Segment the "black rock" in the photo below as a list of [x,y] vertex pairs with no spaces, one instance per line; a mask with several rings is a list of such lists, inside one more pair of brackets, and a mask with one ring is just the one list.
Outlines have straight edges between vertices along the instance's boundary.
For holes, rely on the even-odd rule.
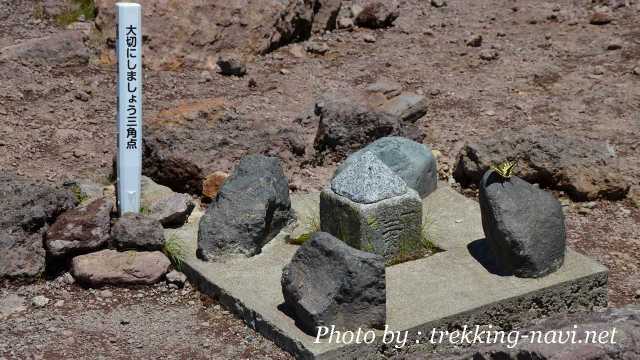
[[401,121],[399,116],[380,110],[373,109],[366,105],[350,99],[329,98],[320,101],[316,104],[315,113],[318,118],[318,128],[314,142],[314,147],[319,154],[330,152],[335,156],[335,160],[340,160],[356,150],[379,138],[394,135],[407,136],[416,141],[421,142],[420,132],[413,125]]
[[0,278],[7,277],[18,277],[25,278],[34,277],[43,272],[45,268],[45,253],[43,236],[49,224],[53,223],[61,213],[74,207],[77,203],[75,196],[69,190],[49,186],[13,175],[5,173],[0,176],[0,237]]
[[232,174],[225,182],[218,193],[216,199],[209,207],[201,220],[198,235],[198,257],[205,260],[209,260],[217,256],[231,253],[252,256],[261,252],[262,247],[276,235],[287,223],[291,216],[291,207],[289,195],[288,180],[285,175],[278,159],[261,155],[250,155],[242,158]]
[[386,317],[386,298],[384,258],[382,256],[352,248],[342,241],[327,233],[317,232],[300,247],[294,255],[290,264],[284,269],[281,281],[286,308],[294,318],[301,329],[311,335],[316,336],[317,326],[328,326],[335,325],[337,329],[354,329],[360,327],[371,327],[378,328],[384,325]]
[[124,213],[114,224],[111,230],[111,239],[112,245],[121,250],[135,249],[140,250],[160,250],[165,242],[163,226],[160,221],[142,214]]
[[564,217],[560,203],[549,193],[515,176],[505,180],[492,170],[486,172],[481,181],[479,196],[483,228],[491,251],[499,271],[520,277],[535,278],[542,277],[559,269],[563,265],[565,250],[565,230]]
[[244,76],[246,73],[246,66],[238,57],[231,55],[222,55],[217,59],[217,64],[220,69],[220,73],[223,75],[232,76]]

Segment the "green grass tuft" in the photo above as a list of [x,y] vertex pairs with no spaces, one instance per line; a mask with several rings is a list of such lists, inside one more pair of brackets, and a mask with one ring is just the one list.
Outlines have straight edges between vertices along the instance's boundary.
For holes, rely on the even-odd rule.
[[170,259],[176,270],[181,271],[187,254],[187,251],[182,241],[174,235],[171,235],[165,242],[162,249],[163,253]]
[[296,245],[301,245],[310,239],[312,234],[321,230],[319,215],[320,214],[314,213],[311,214],[307,213],[299,219],[300,225],[297,225],[307,231],[295,238],[290,236],[288,243]]
[[57,16],[55,20],[61,26],[66,26],[78,20],[80,16],[84,16],[85,21],[90,21],[95,19],[96,14],[96,10],[94,0],[70,0],[73,4],[71,9]]

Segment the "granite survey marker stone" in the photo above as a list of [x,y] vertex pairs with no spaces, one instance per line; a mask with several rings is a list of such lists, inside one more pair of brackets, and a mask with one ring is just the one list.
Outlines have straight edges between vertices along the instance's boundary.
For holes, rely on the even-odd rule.
[[287,223],[291,216],[288,182],[278,159],[261,155],[250,155],[241,159],[231,176],[225,181],[216,198],[201,219],[198,234],[198,257],[205,260],[210,260],[220,255],[233,254],[243,254],[247,256],[252,256],[261,252],[262,247],[276,235]]
[[331,189],[337,194],[346,197],[354,202],[368,204],[405,194],[407,191],[406,183],[373,154],[369,152],[366,152],[350,163],[346,169],[333,178],[331,182]]
[[329,186],[324,189],[320,196],[320,217],[321,229],[337,237],[355,248],[382,255],[386,260],[392,262],[410,248],[420,243],[422,232],[422,203],[420,197],[416,191],[406,186],[405,182],[369,151],[358,157],[334,178]]
[[549,193],[515,176],[505,180],[493,171],[487,171],[481,180],[479,197],[483,229],[497,265],[501,272],[512,273],[516,276],[536,278],[544,276],[555,271],[561,267],[564,261],[565,249],[565,230],[564,217],[560,203]]
[[388,167],[405,181],[407,185],[417,191],[423,199],[437,188],[437,162],[429,146],[416,142],[406,138],[394,136],[389,136],[377,140],[349,156],[336,170],[336,177],[346,168],[355,162],[364,154],[368,152],[373,154]]
[[329,234],[319,232],[313,234],[310,240],[306,242],[297,250],[290,263],[283,271],[281,283],[286,306],[292,312],[297,324],[304,332],[316,336],[317,326],[329,326],[334,325],[339,329],[353,330],[359,327],[382,327],[386,319],[386,293],[384,260],[381,256],[355,249]]

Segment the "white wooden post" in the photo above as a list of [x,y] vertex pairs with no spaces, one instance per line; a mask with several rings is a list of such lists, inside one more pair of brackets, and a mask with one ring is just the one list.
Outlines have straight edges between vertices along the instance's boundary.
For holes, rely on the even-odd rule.
[[140,187],[142,164],[142,47],[141,5],[134,3],[116,3],[117,23],[116,47],[118,62],[118,76],[117,80],[118,94],[118,113],[117,117],[118,129],[117,179],[118,207],[120,215],[129,212],[139,213],[140,209]]

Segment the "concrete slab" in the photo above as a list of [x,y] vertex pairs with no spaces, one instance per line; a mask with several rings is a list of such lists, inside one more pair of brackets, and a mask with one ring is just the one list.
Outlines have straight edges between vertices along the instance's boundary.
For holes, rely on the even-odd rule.
[[[560,312],[569,312],[603,306],[607,304],[607,269],[594,261],[571,250],[567,251],[565,263],[559,271],[540,279],[524,279],[494,274],[484,243],[478,204],[446,187],[442,187],[424,200],[424,208],[434,222],[432,235],[435,243],[445,251],[426,258],[397,265],[387,268],[387,323],[393,331],[407,331],[409,343],[426,343],[430,329],[455,329],[465,324],[470,326],[491,324],[495,328],[510,329],[534,318]],[[284,301],[280,284],[282,269],[290,260],[298,246],[285,243],[285,231],[280,234],[265,246],[262,253],[251,258],[233,257],[221,262],[204,263],[195,257],[198,221],[202,213],[195,211],[185,227],[178,229],[166,229],[166,236],[181,239],[188,250],[184,272],[205,293],[218,298],[221,303],[240,317],[251,327],[300,359],[363,358],[378,351],[379,344],[348,345],[324,342],[314,343],[315,339],[299,330],[292,319],[278,308]],[[292,203],[297,212],[318,212],[319,194],[293,196]]]

